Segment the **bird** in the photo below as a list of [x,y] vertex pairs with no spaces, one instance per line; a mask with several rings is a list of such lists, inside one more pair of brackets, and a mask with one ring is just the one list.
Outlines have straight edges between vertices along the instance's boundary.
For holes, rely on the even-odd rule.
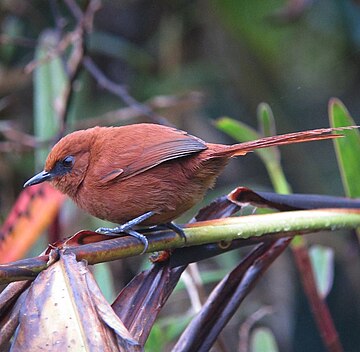
[[96,217],[120,225],[114,228],[101,228],[97,231],[113,235],[124,233],[138,238],[144,245],[144,252],[148,247],[148,241],[146,237],[135,230],[136,226],[159,226],[164,225],[173,229],[184,237],[183,232],[172,221],[201,201],[208,189],[213,187],[218,176],[223,170],[231,158],[244,155],[257,149],[289,144],[341,137],[341,134],[332,134],[336,130],[341,130],[346,128],[325,128],[266,137],[257,140],[231,145],[209,143],[184,131],[171,127],[149,123],[141,123],[115,127],[95,127],[70,133],[56,143],[48,155],[45,163],[44,170],[27,181],[23,186],[26,187],[48,181],[57,189],[68,196],[82,209]]

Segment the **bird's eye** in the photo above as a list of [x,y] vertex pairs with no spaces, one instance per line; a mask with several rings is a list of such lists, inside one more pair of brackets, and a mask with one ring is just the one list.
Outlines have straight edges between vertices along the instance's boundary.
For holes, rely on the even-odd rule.
[[74,157],[72,156],[69,156],[65,157],[62,161],[62,165],[67,168],[72,167],[74,163]]

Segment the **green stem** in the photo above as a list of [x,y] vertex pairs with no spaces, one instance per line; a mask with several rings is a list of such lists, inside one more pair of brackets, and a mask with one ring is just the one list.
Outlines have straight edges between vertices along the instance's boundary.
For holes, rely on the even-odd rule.
[[281,167],[280,163],[276,162],[266,162],[265,165],[267,170],[273,186],[276,192],[282,194],[287,194],[291,193],[291,188],[287,181],[282,168]]
[[220,241],[228,241],[236,239],[246,239],[252,237],[256,237],[271,233],[302,231],[336,230],[343,228],[355,228],[360,226],[360,214],[359,210],[345,209],[347,210],[335,209],[323,210],[306,210],[247,216],[215,220],[211,221],[212,225],[206,225],[205,221],[184,229],[187,236],[187,245],[196,245]]

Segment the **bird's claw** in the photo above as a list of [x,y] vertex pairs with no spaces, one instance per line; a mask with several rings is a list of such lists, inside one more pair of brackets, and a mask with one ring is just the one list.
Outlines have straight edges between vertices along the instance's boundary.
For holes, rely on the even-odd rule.
[[147,251],[149,244],[147,239],[146,236],[145,236],[134,230],[127,228],[123,226],[119,226],[114,228],[101,227],[96,230],[96,232],[106,234],[104,235],[111,236],[118,236],[122,233],[126,234],[139,240],[144,246],[144,248],[141,254],[143,254]]
[[187,240],[186,235],[184,231],[181,227],[176,224],[172,222],[170,222],[165,224],[166,227],[172,230],[180,236],[184,241],[186,244]]
[[187,240],[186,235],[182,227],[172,222],[170,222],[163,224],[159,225],[155,225],[153,229],[156,230],[169,229],[173,231],[179,235],[184,241],[186,244]]
[[141,254],[144,254],[148,249],[149,244],[147,239],[146,236],[143,235],[136,231],[132,230],[128,230],[126,233],[131,236],[137,238],[144,246],[144,248]]

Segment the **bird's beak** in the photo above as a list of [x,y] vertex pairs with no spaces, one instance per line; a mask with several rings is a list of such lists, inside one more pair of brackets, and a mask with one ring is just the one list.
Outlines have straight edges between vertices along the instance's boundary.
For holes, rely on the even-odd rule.
[[38,174],[34,176],[25,183],[23,187],[25,188],[26,187],[41,183],[48,180],[51,180],[53,176],[50,172],[44,171],[43,171]]

